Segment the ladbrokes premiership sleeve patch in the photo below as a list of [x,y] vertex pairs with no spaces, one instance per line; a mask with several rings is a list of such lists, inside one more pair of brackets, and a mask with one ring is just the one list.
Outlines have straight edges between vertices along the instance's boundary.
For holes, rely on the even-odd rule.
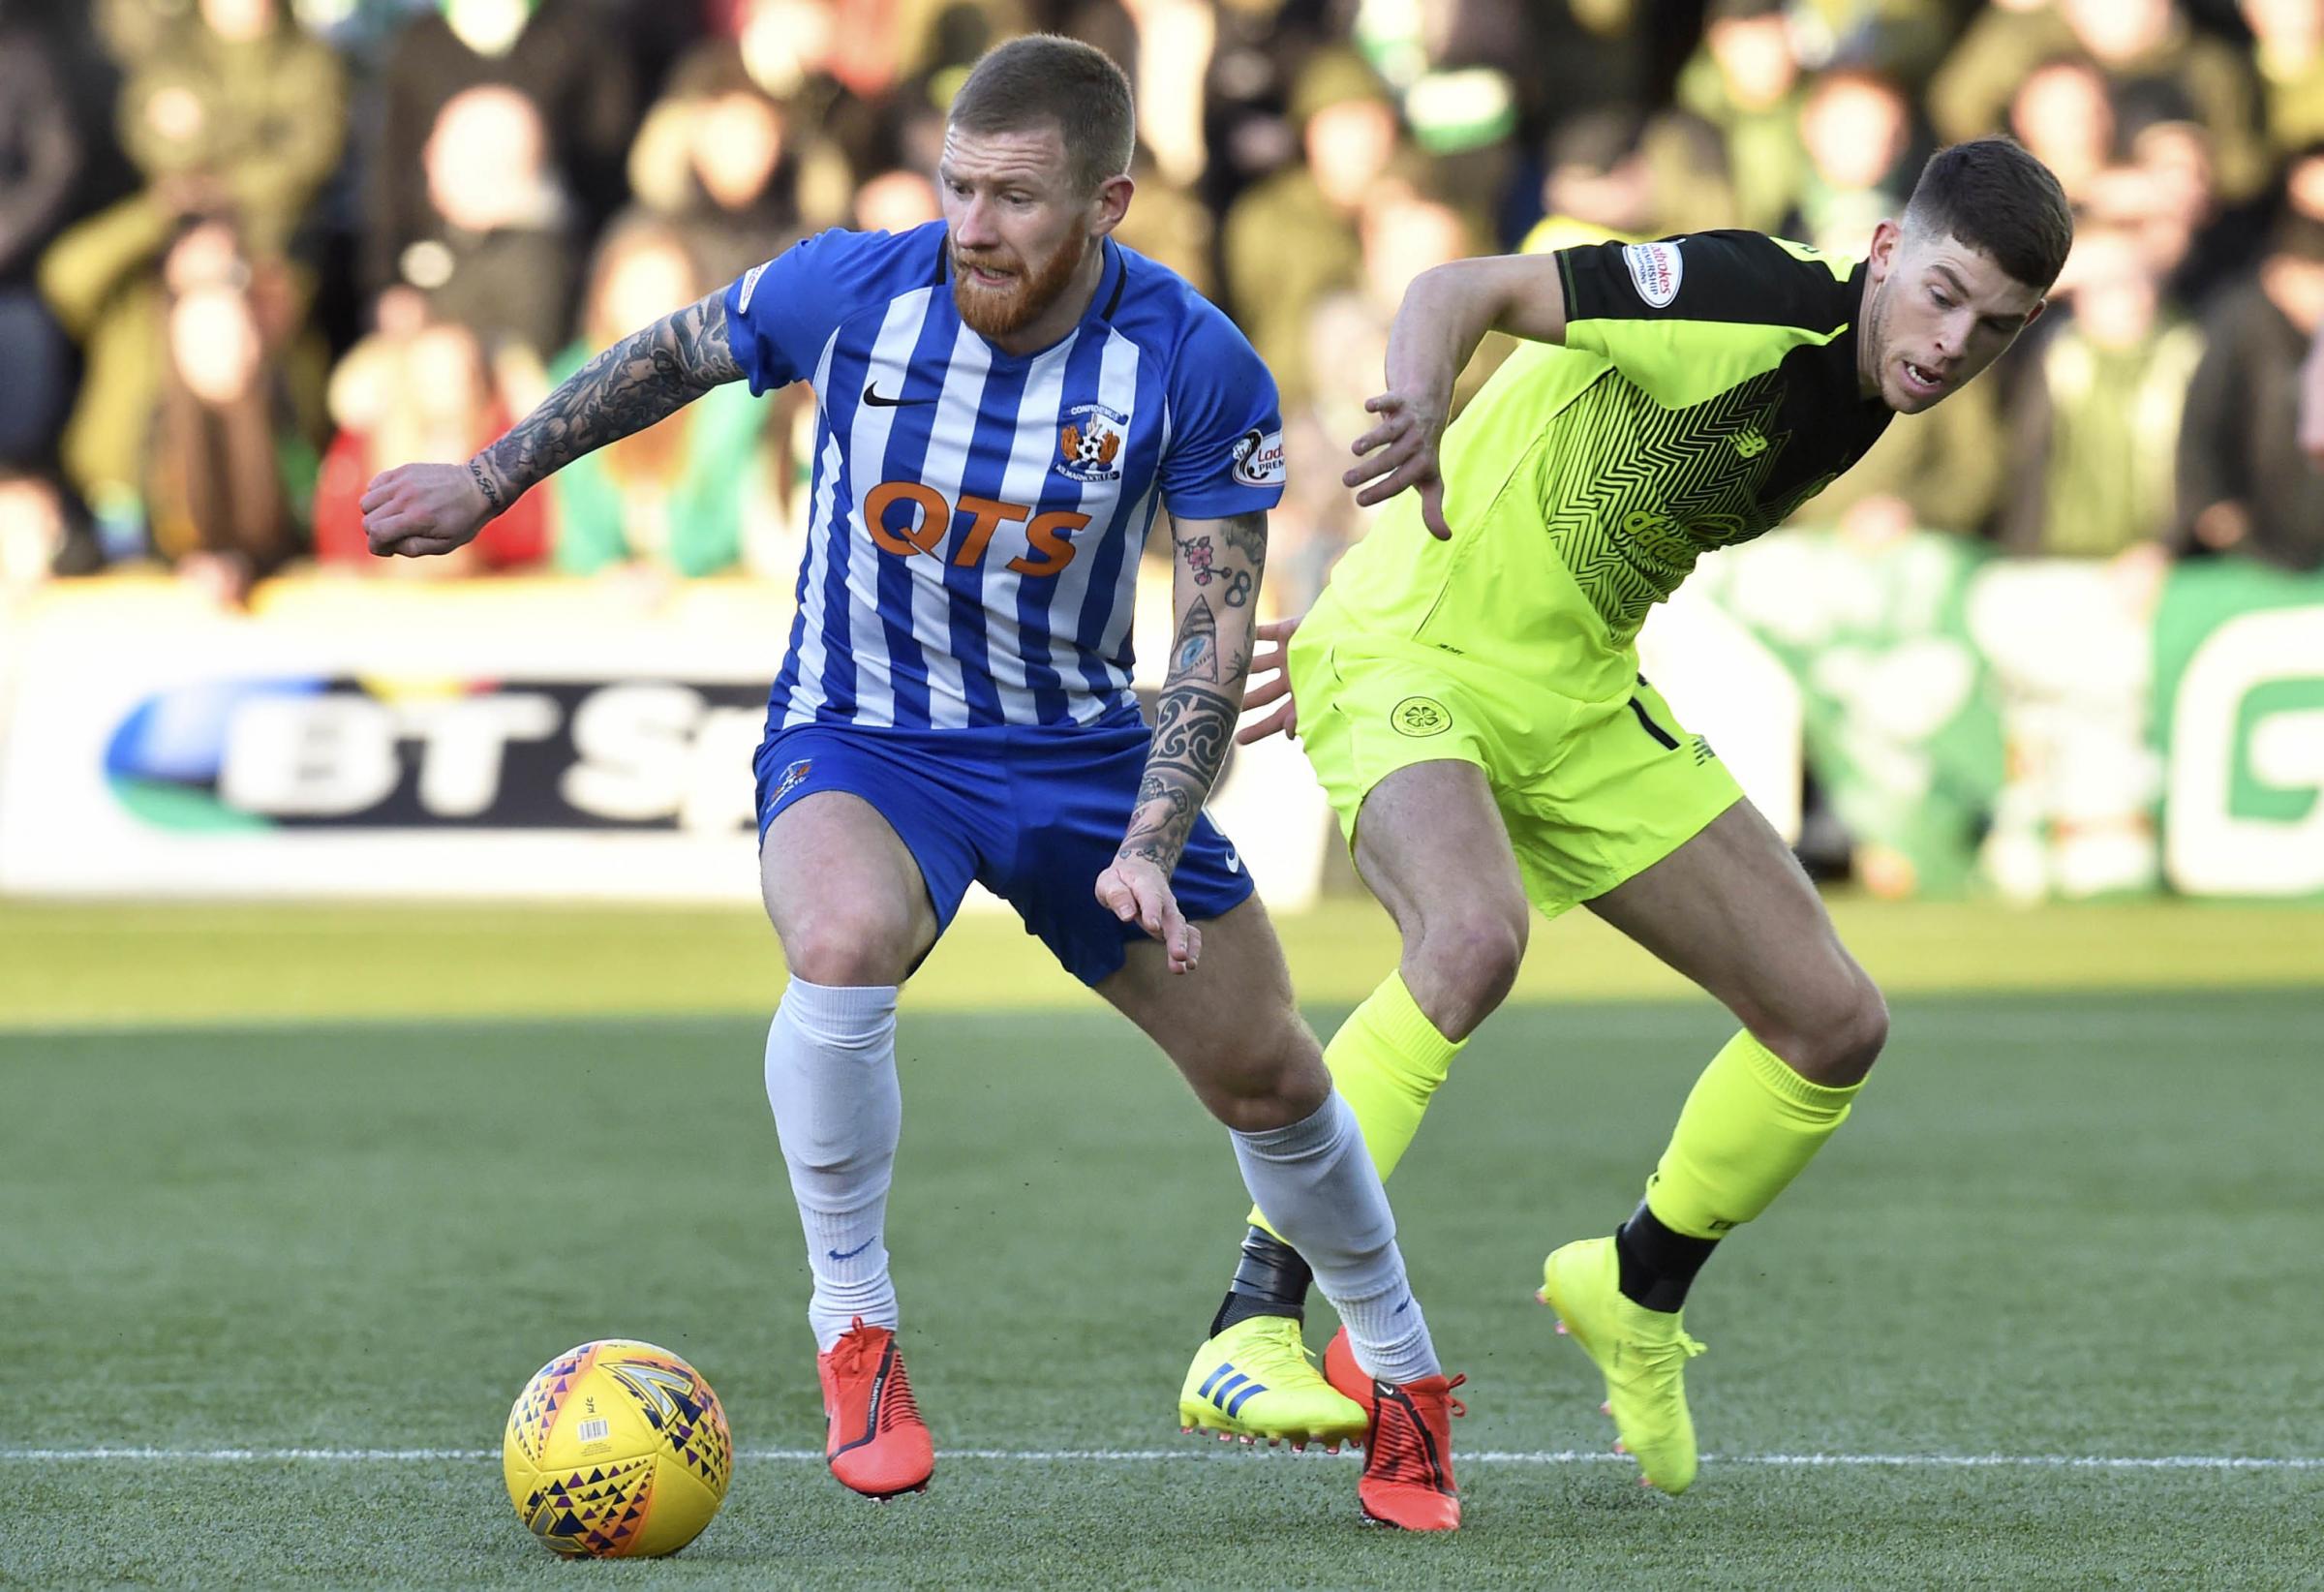
[[1190,322],[1177,348],[1168,377],[1173,426],[1169,447],[1158,468],[1164,505],[1177,519],[1209,519],[1272,509],[1279,502],[1287,480],[1282,419],[1273,378],[1240,331],[1214,307],[1187,293]]
[[1674,239],[1624,246],[1623,255],[1633,283],[1640,298],[1648,305],[1658,309],[1668,307],[1677,296],[1681,285],[1684,263],[1680,242]]
[[1254,488],[1282,486],[1287,479],[1283,436],[1279,428],[1269,430],[1255,428],[1242,433],[1234,445],[1232,475],[1236,481]]

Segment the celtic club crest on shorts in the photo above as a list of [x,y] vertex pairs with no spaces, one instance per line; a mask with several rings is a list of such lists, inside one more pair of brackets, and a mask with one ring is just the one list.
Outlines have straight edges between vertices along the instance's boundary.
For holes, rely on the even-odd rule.
[[1061,474],[1079,482],[1097,482],[1120,479],[1119,460],[1129,423],[1127,416],[1100,403],[1080,404],[1066,411],[1060,433],[1060,456],[1055,468]]
[[1448,709],[1435,699],[1422,696],[1412,696],[1399,701],[1391,712],[1391,726],[1399,733],[1416,738],[1432,736],[1443,732],[1451,726],[1452,717]]

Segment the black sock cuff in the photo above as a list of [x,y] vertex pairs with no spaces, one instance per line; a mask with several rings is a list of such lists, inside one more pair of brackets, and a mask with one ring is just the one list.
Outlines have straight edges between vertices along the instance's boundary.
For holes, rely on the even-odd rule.
[[1643,1202],[1614,1236],[1618,1266],[1618,1285],[1624,1296],[1645,1308],[1667,1313],[1681,1309],[1694,1278],[1720,1241],[1678,1233],[1662,1223]]
[[1314,1280],[1312,1271],[1293,1247],[1264,1229],[1253,1227],[1247,1232],[1231,1287],[1210,1329],[1212,1336],[1242,1320],[1261,1315],[1285,1316],[1303,1323],[1305,1300]]

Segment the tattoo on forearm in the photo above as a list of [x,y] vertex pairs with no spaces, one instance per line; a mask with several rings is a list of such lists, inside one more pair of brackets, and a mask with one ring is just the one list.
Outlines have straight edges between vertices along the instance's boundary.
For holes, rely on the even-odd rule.
[[596,357],[559,387],[481,456],[490,469],[475,472],[490,503],[495,496],[485,477],[495,475],[512,496],[592,450],[653,425],[718,384],[740,379],[742,371],[731,351],[722,290],[641,330]]
[[1165,691],[1159,706],[1148,770],[1165,773],[1176,772],[1198,777],[1205,791],[1221,767],[1234,721],[1236,702],[1223,693],[1190,682]]
[[1134,822],[1117,854],[1142,856],[1168,871],[1183,843],[1183,831],[1190,829],[1194,805],[1188,792],[1158,773],[1149,772],[1141,782],[1134,811]]
[[1167,688],[1160,703],[1151,750],[1130,826],[1116,855],[1144,857],[1167,872],[1174,868],[1224,758],[1236,716],[1234,699],[1201,683],[1182,682]]
[[505,505],[504,496],[491,475],[478,461],[472,459],[468,466],[473,478],[486,501],[491,513],[496,515],[502,512]]
[[[1248,612],[1238,613],[1223,628],[1208,596],[1196,596],[1185,611],[1172,652],[1144,779],[1138,790],[1130,826],[1116,855],[1149,860],[1166,873],[1173,869],[1225,760],[1250,662],[1252,640]],[[1258,590],[1266,556],[1266,515],[1260,512],[1218,522],[1220,547],[1211,535],[1174,537],[1175,546],[1195,588],[1215,587],[1226,609],[1246,611]]]
[[1177,645],[1174,651],[1170,676],[1216,683],[1219,678],[1219,658],[1215,616],[1207,598],[1198,598],[1181,625]]
[[1264,567],[1267,554],[1267,518],[1263,512],[1231,517],[1221,523],[1221,535],[1230,549],[1242,555],[1256,570]]

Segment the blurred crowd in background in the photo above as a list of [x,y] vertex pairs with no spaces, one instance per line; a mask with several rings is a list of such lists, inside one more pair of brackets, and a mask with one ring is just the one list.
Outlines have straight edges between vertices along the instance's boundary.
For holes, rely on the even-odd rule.
[[2324,317],[2324,0],[0,0],[0,589],[119,566],[169,566],[229,601],[302,560],[383,577],[633,569],[666,581],[741,569],[787,579],[797,563],[812,398],[800,389],[763,402],[733,385],[561,473],[447,561],[371,561],[356,506],[368,476],[392,463],[467,457],[594,352],[821,228],[904,229],[937,217],[934,168],[948,97],[989,45],[1028,28],[1062,31],[1107,48],[1133,77],[1142,134],[1125,241],[1184,273],[1241,323],[1280,380],[1295,485],[1274,526],[1273,598],[1297,611],[1363,521],[1336,480],[1403,289],[1422,269],[1464,255],[1739,225],[1857,255],[1939,143],[2006,130],[2058,171],[2080,216],[2058,304],[1992,376],[1888,435],[1805,516],[1873,540],[1927,530],[2157,574],[2170,559],[2230,551],[2289,569],[2324,566],[2324,483],[2295,441],[2297,371]]

